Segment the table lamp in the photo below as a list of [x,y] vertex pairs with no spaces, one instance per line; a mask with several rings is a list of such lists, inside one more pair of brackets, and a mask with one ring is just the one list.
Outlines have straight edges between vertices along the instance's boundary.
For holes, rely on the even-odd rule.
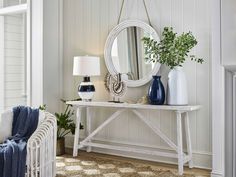
[[93,97],[95,92],[95,88],[93,84],[90,80],[90,76],[95,76],[100,75],[100,59],[99,57],[89,56],[75,56],[74,58],[73,71],[73,75],[76,76],[84,76],[83,80],[78,87],[78,94],[83,101],[91,101]]

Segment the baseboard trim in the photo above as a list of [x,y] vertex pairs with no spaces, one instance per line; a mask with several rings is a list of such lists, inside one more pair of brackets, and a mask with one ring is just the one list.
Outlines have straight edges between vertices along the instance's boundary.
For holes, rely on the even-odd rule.
[[[160,158],[156,159],[154,156],[154,158],[145,156],[142,156],[142,154],[132,154],[125,152],[119,152],[114,150],[110,150],[97,148],[93,148],[92,152],[100,153],[105,154],[118,156],[137,159],[142,160],[144,160],[156,162],[169,164],[173,165],[177,165],[177,162],[172,161],[168,160],[165,158]],[[211,170],[211,168],[200,166],[196,166],[195,164],[194,168],[204,169],[209,170]],[[187,164],[184,165],[187,166]]]
[[211,175],[211,177],[223,177],[225,176],[221,173],[217,172],[212,172]]

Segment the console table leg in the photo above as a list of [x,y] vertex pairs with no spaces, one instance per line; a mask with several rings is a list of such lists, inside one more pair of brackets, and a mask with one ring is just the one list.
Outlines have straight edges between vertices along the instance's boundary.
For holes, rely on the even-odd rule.
[[188,112],[186,112],[185,115],[185,127],[186,135],[187,149],[188,155],[190,158],[189,164],[189,168],[193,168],[192,153],[191,137],[190,134],[189,119]]
[[[87,108],[87,112],[86,121],[86,132],[87,136],[89,136],[91,132],[91,110],[88,106]],[[87,148],[87,152],[91,152],[92,149],[91,146],[88,146]],[[88,141],[91,142],[91,140]]]
[[83,109],[78,107],[77,109],[76,120],[76,126],[74,138],[74,144],[73,153],[73,157],[77,156],[78,154],[79,137],[80,137],[79,135],[80,131],[80,127],[81,113],[81,109]]
[[179,175],[182,175],[183,173],[183,164],[184,166],[183,161],[184,163],[183,154],[183,150],[182,135],[182,121],[181,112],[176,112],[177,120],[177,137],[178,153],[178,167]]

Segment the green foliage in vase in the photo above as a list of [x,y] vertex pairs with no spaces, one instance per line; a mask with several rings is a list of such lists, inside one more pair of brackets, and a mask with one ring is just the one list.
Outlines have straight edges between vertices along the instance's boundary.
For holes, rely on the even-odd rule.
[[[73,106],[69,104],[66,104],[66,101],[66,100],[61,99],[61,101],[67,105],[66,106],[65,111],[62,113],[55,113],[55,115],[57,119],[57,139],[63,138],[64,137],[68,134],[70,133],[74,134],[76,126],[74,122],[71,118],[74,114],[74,110],[71,109]],[[83,129],[83,125],[80,124],[80,129]],[[72,100],[74,101],[79,100],[81,99],[75,99],[77,100]]]
[[45,111],[46,109],[46,104],[42,105],[40,105],[39,108],[39,110]]
[[197,62],[198,63],[202,63],[205,61],[201,58],[198,58],[194,55],[189,55],[190,50],[197,45],[197,41],[196,39],[191,32],[185,33],[180,34],[182,35],[177,36],[177,32],[176,34],[171,27],[165,27],[163,32],[161,41],[159,43],[153,39],[149,38],[150,37],[145,37],[142,39],[144,43],[145,51],[145,59],[149,62],[154,62],[152,63],[158,62],[162,64],[164,64],[168,66],[172,69],[177,66],[182,66],[186,59],[186,58],[190,57],[190,59]]

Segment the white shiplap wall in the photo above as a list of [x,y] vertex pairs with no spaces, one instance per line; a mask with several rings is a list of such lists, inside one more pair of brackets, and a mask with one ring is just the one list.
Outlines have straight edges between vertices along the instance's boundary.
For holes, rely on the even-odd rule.
[[1,23],[2,31],[0,35],[0,41],[1,39],[0,46],[1,50],[0,55],[1,67],[2,69],[0,75],[0,81],[1,85],[0,94],[1,98],[0,107],[0,111],[11,108],[11,107],[19,105],[26,105],[26,98],[24,97],[25,87],[25,30],[24,17],[21,13],[20,15],[7,15],[1,18]]
[[[192,136],[194,153],[194,162],[196,166],[207,168],[211,168],[211,104],[210,100],[211,80],[210,32],[210,17],[209,0],[151,0],[146,1],[148,10],[152,24],[160,35],[164,26],[173,26],[177,32],[187,31],[191,30],[197,38],[199,42],[198,46],[192,51],[194,53],[206,60],[203,65],[199,65],[193,62],[187,61],[184,67],[188,79],[189,95],[189,104],[199,104],[204,105],[202,109],[196,113],[190,113],[190,127]],[[107,70],[104,61],[103,53],[106,38],[110,30],[116,25],[121,4],[121,0],[71,0],[69,1],[64,1],[64,43],[64,59],[63,63],[64,69],[64,85],[63,94],[65,99],[72,99],[77,97],[77,84],[82,80],[72,76],[73,56],[78,55],[96,55],[101,57],[102,66],[101,67],[102,72],[101,76],[92,78],[96,86],[96,91],[95,99],[100,100],[108,100],[109,97],[104,88],[103,78]],[[114,122],[105,130],[96,137],[101,140],[120,142],[129,144],[150,146],[151,147],[160,147],[164,149],[168,148],[159,137],[154,136],[152,132],[140,122],[130,113],[125,113],[121,119]],[[173,113],[163,111],[163,112],[152,111],[145,113],[152,122],[159,125],[162,131],[166,133],[170,138],[176,141],[176,124]],[[122,20],[129,19],[139,19],[147,22],[147,17],[141,0],[134,0],[130,1],[126,0]],[[137,100],[147,92],[148,84],[138,88],[130,88],[126,94],[125,99],[130,100]],[[96,116],[93,120],[93,128],[101,123],[113,110],[95,110]],[[122,154],[147,159],[167,161],[171,163],[176,162],[171,159],[162,159],[158,157],[151,157],[134,154]],[[164,85],[166,86],[168,70],[163,66],[160,72]],[[68,146],[72,145],[72,138],[68,140]],[[104,152],[110,153],[105,150]]]
[[[3,110],[4,108],[4,58],[3,60],[4,56],[4,17],[2,16],[0,16],[0,110]],[[0,8],[4,7],[3,6],[3,1],[1,0],[0,3]]]

